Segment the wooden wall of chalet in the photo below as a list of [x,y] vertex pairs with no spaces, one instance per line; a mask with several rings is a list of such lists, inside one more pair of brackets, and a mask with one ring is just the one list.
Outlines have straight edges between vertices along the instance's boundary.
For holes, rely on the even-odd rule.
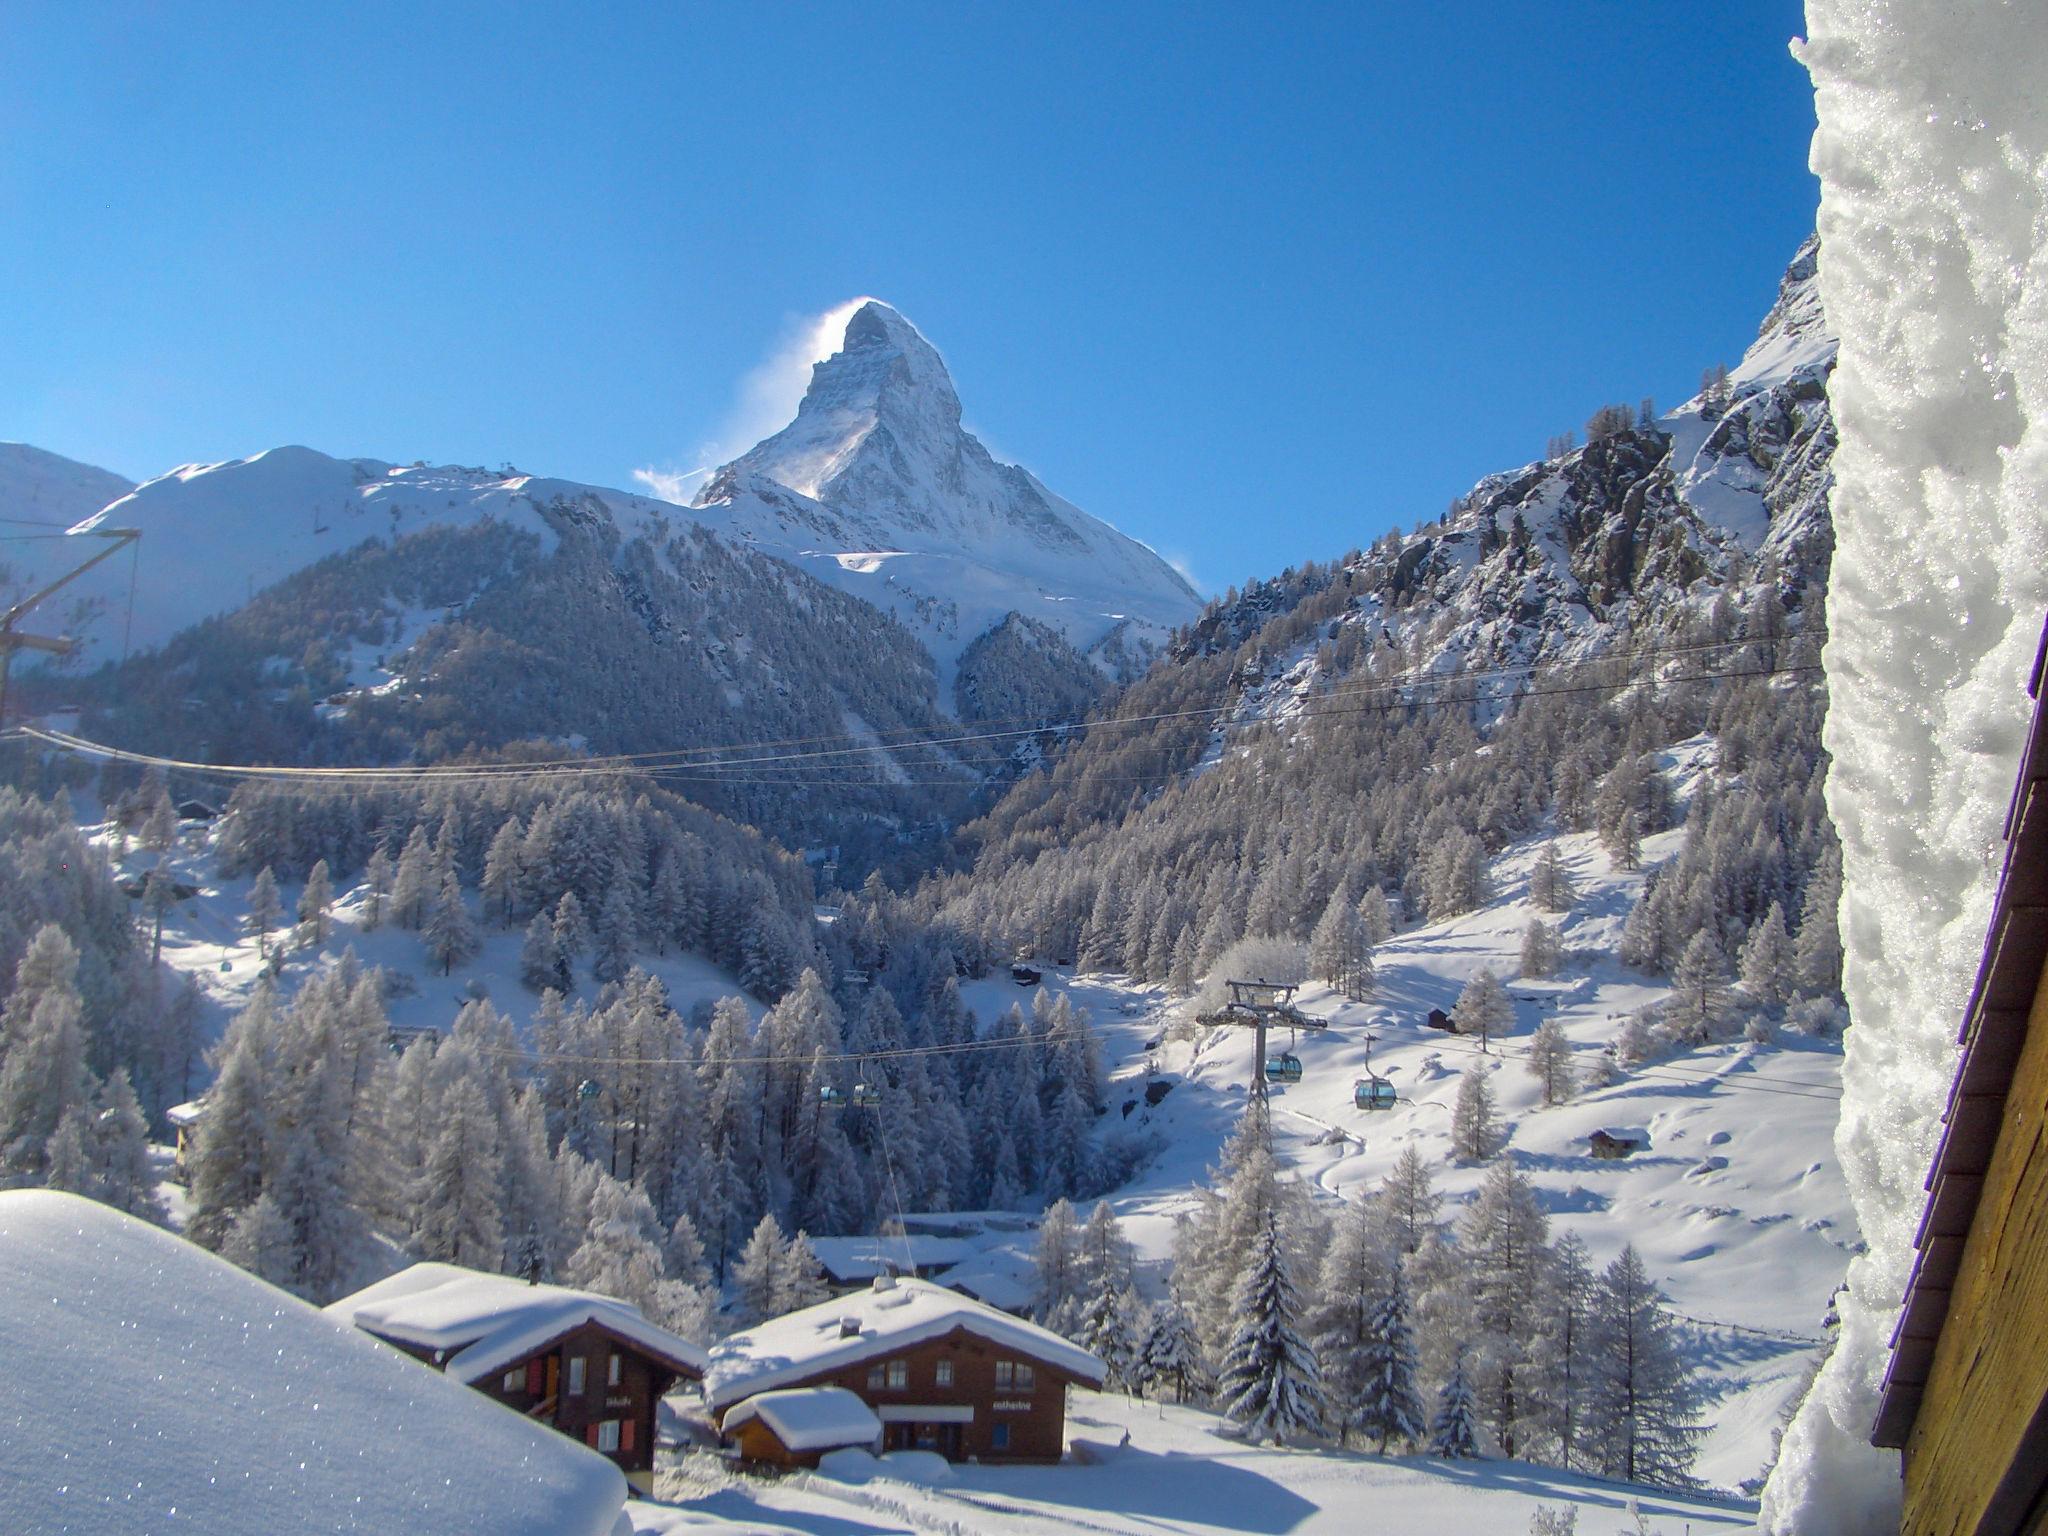
[[[2034,990],[2024,1048],[2015,1067],[2003,1119],[1953,1287],[1950,1309],[1935,1351],[1927,1385],[1907,1446],[1903,1533],[1975,1533],[1996,1504],[2004,1511],[1991,1524],[2003,1529],[2038,1530],[2042,1511],[2031,1506],[2048,1475],[2030,1435],[2048,1399],[2048,1352],[2041,1347],[2041,1331],[2048,1318],[2048,1008],[2048,967]],[[2033,1481],[2032,1489],[2016,1488],[2011,1477]]]
[[[993,1461],[1058,1461],[1064,1452],[1065,1389],[1071,1378],[1030,1357],[995,1345],[958,1328],[945,1336],[849,1366],[794,1381],[778,1383],[778,1387],[842,1386],[857,1395],[885,1419],[885,1438],[892,1427],[885,1410],[919,1406],[972,1406],[973,1420],[959,1426],[957,1457]],[[996,1384],[996,1367],[1000,1360],[1031,1365],[1034,1383],[1028,1390]],[[891,1359],[906,1363],[906,1385],[900,1389],[870,1387],[870,1369],[882,1366],[884,1384]],[[944,1388],[937,1384],[937,1366],[942,1359],[953,1364],[953,1385]],[[1009,1445],[1002,1450],[993,1446],[992,1430],[996,1424],[1009,1425]]]

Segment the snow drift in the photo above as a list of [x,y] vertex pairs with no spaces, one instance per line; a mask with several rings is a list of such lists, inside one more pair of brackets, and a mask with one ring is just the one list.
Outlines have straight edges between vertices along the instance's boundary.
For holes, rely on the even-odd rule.
[[1841,347],[1831,390],[1840,433],[1833,511],[1838,542],[1830,604],[1828,802],[1844,846],[1845,987],[1855,1025],[1846,1040],[1845,1094],[1837,1147],[1869,1252],[1851,1266],[1839,1345],[1790,1431],[1762,1510],[1764,1528],[1813,1536],[1896,1528],[1897,1460],[1867,1445],[1953,1059],[1954,1039],[1993,899],[1999,824],[2011,790],[2028,710],[2025,683],[2048,596],[2048,125],[2037,83],[2048,48],[2048,13],[2035,6],[1938,7],[1919,0],[1808,0],[1810,39],[1796,49],[1815,79],[1819,122],[1811,162],[1822,182],[1820,288]]

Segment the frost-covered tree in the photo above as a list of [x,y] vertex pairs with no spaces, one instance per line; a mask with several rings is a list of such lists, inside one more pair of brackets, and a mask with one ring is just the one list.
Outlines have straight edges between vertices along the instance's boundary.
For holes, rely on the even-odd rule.
[[750,1324],[777,1315],[778,1284],[785,1267],[785,1254],[788,1242],[772,1211],[763,1215],[748,1239],[733,1270],[736,1310]]
[[1341,887],[1334,891],[1308,943],[1312,972],[1352,1001],[1361,1001],[1370,996],[1373,983],[1372,946],[1367,934],[1366,923]]
[[1376,1200],[1346,1200],[1340,1208],[1323,1255],[1311,1318],[1314,1351],[1320,1368],[1328,1410],[1328,1421],[1347,1443],[1364,1410],[1369,1393],[1371,1321],[1398,1268],[1394,1236]]
[[1514,1016],[1513,1006],[1503,986],[1490,967],[1481,967],[1468,981],[1462,990],[1452,1011],[1460,1034],[1478,1034],[1483,1052],[1492,1036],[1501,1032]]
[[1442,1198],[1433,1186],[1431,1174],[1413,1141],[1406,1142],[1376,1196],[1401,1255],[1414,1255],[1438,1228],[1437,1218]]
[[86,1146],[92,1197],[116,1209],[161,1224],[166,1218],[149,1155],[147,1123],[125,1068],[117,1067],[108,1077],[98,1093]]
[[1841,990],[1842,952],[1838,913],[1841,895],[1841,869],[1839,848],[1832,848],[1818,861],[1806,890],[1795,946],[1795,967],[1800,988],[1809,997],[1832,997]]
[[1154,1385],[1172,1384],[1176,1402],[1185,1403],[1204,1400],[1213,1383],[1198,1335],[1178,1297],[1171,1295],[1154,1309],[1142,1346],[1147,1376]]
[[1557,931],[1539,918],[1533,918],[1525,927],[1519,954],[1519,971],[1524,978],[1545,979],[1556,974],[1560,960],[1560,948]]
[[1061,1197],[1048,1206],[1040,1220],[1034,1252],[1037,1287],[1034,1308],[1041,1321],[1055,1316],[1079,1295],[1085,1278],[1082,1260],[1081,1229],[1070,1203]]
[[628,1302],[650,1316],[660,1315],[663,1274],[660,1241],[662,1235],[651,1204],[642,1191],[597,1171],[591,1194],[583,1239],[566,1263],[564,1278],[571,1285]]
[[257,939],[259,955],[267,955],[269,936],[282,920],[284,911],[276,879],[270,868],[266,866],[256,875],[248,893],[246,919],[247,928]]
[[1586,1406],[1593,1366],[1594,1305],[1598,1286],[1587,1262],[1585,1246],[1576,1234],[1567,1232],[1553,1245],[1546,1282],[1535,1302],[1536,1324],[1531,1377],[1535,1392],[1536,1413],[1546,1444],[1546,1454],[1569,1471],[1587,1466]]
[[1559,1022],[1554,1017],[1545,1019],[1532,1036],[1527,1058],[1528,1071],[1541,1084],[1544,1105],[1549,1106],[1565,1102],[1574,1096],[1577,1086],[1571,1047]]
[[331,911],[334,899],[331,873],[325,858],[316,861],[308,875],[295,910],[299,921],[299,942],[306,947],[316,948],[325,943],[331,926]]
[[1437,1407],[1430,1424],[1430,1454],[1447,1459],[1466,1459],[1478,1456],[1473,1397],[1467,1378],[1465,1358],[1461,1350],[1439,1394]]
[[1563,913],[1572,909],[1576,893],[1558,851],[1556,843],[1552,841],[1545,844],[1532,869],[1530,884],[1530,898],[1540,910],[1552,913]]
[[1649,1278],[1633,1245],[1625,1247],[1600,1278],[1594,1303],[1592,1372],[1587,1403],[1587,1435],[1599,1455],[1602,1473],[1628,1481],[1687,1486],[1703,1429],[1697,1420],[1700,1394],[1691,1369],[1678,1349],[1664,1298]]
[[293,1234],[276,1201],[264,1193],[235,1215],[219,1245],[222,1256],[246,1271],[275,1286],[289,1289],[294,1273]]
[[1700,929],[1688,943],[1672,975],[1672,992],[1665,1011],[1665,1027],[1674,1038],[1683,1043],[1702,1043],[1712,1038],[1728,1009],[1728,969],[1726,957],[1711,927]]
[[454,965],[472,958],[481,946],[474,923],[469,914],[455,873],[451,870],[444,875],[438,892],[431,905],[423,933],[423,939],[430,959],[441,968],[442,974],[447,975]]
[[1284,1444],[1289,1436],[1317,1431],[1325,1417],[1325,1401],[1314,1351],[1301,1331],[1302,1307],[1280,1231],[1278,1212],[1272,1212],[1256,1241],[1233,1297],[1237,1323],[1224,1356],[1219,1385],[1227,1419],[1240,1427],[1247,1440]]
[[361,926],[366,931],[372,931],[381,926],[387,915],[387,909],[394,876],[392,861],[387,851],[380,845],[371,852],[364,869],[365,894],[361,912]]
[[519,957],[521,982],[535,991],[551,990],[566,993],[571,984],[568,966],[556,943],[555,924],[550,914],[543,912],[535,915],[526,928]]
[[1535,1305],[1546,1278],[1548,1223],[1532,1184],[1507,1161],[1495,1162],[1459,1226],[1460,1280],[1469,1297],[1468,1371],[1476,1396],[1479,1416],[1507,1456],[1517,1455],[1525,1428],[1536,1416],[1537,1406],[1529,1387],[1529,1361],[1536,1332]]
[[1393,921],[1386,893],[1378,884],[1367,887],[1357,903],[1357,908],[1364,927],[1365,936],[1368,944],[1375,947],[1385,942],[1393,931]]
[[1752,929],[1741,951],[1740,979],[1743,992],[1765,1008],[1779,1008],[1789,1001],[1797,987],[1799,979],[1795,963],[1795,947],[1787,930],[1781,905],[1773,900],[1762,920]]
[[47,1143],[68,1111],[86,1105],[92,1086],[86,1066],[83,1003],[77,985],[79,950],[59,926],[46,922],[37,931],[16,968],[14,987],[0,1011],[0,1165],[22,1180],[35,1181],[43,1169]]
[[799,1230],[788,1241],[778,1256],[771,1301],[773,1315],[779,1315],[807,1307],[828,1298],[831,1293],[822,1264],[813,1250],[807,1233]]
[[1098,1272],[1079,1315],[1075,1339],[1105,1364],[1106,1386],[1111,1389],[1138,1390],[1144,1377],[1138,1337],[1137,1297],[1129,1287],[1119,1287],[1111,1271]]
[[1490,1067],[1478,1062],[1463,1075],[1454,1105],[1451,1133],[1453,1156],[1465,1162],[1484,1162],[1499,1150],[1502,1137],[1490,1081]]
[[500,1127],[475,1073],[475,1056],[452,1047],[441,1053],[446,1084],[438,1096],[432,1132],[413,1199],[416,1225],[413,1242],[423,1258],[489,1270],[499,1265],[505,1240],[502,1206],[503,1154]]

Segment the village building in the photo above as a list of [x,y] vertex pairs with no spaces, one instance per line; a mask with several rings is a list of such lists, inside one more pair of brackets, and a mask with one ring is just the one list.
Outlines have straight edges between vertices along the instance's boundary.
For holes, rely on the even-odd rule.
[[1587,1138],[1589,1153],[1593,1158],[1610,1160],[1625,1158],[1649,1146],[1650,1140],[1647,1131],[1633,1128],[1610,1128],[1594,1130]]
[[641,1491],[651,1491],[656,1414],[660,1400],[678,1380],[701,1381],[708,1361],[699,1347],[649,1322],[631,1304],[592,1293],[531,1283],[442,1263],[420,1263],[331,1305],[326,1311],[411,1356],[436,1367],[535,1422],[545,1424],[611,1459]]
[[824,1454],[840,1449],[881,1450],[884,1437],[883,1424],[873,1410],[855,1394],[840,1386],[787,1389],[760,1393],[735,1406],[725,1417],[723,1432],[745,1461],[788,1467],[816,1467]]
[[897,1274],[929,1279],[974,1254],[974,1245],[961,1238],[914,1232],[895,1236],[837,1236],[809,1238],[809,1244],[831,1286],[840,1291],[869,1287],[880,1274]]
[[187,1178],[189,1157],[196,1140],[197,1127],[204,1115],[206,1107],[205,1101],[201,1099],[177,1104],[165,1111],[165,1116],[175,1135],[173,1177],[182,1183]]
[[742,1411],[752,1398],[792,1388],[840,1387],[865,1402],[881,1423],[884,1450],[930,1450],[953,1460],[1057,1461],[1064,1452],[1067,1387],[1100,1387],[1104,1366],[1093,1354],[1049,1331],[931,1282],[882,1276],[869,1289],[785,1315],[723,1340],[714,1347],[705,1381],[706,1403],[724,1435],[743,1429],[754,1417]]
[[2048,1306],[2048,1080],[2048,706],[2043,697],[2043,656],[2037,657],[2030,689],[2037,703],[2006,825],[2005,859],[1983,954],[1963,1018],[1960,1054],[1915,1244],[1917,1254],[1897,1324],[1872,1441],[1903,1452],[1904,1500],[1901,1531],[1997,1536],[2048,1529],[2048,1356],[2030,1346]]

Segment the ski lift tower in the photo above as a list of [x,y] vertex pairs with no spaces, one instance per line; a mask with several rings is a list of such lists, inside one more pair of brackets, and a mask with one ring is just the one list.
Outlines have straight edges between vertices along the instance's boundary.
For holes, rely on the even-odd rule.
[[1291,1002],[1297,986],[1260,980],[1227,980],[1230,997],[1221,1009],[1198,1020],[1205,1025],[1252,1028],[1255,1039],[1255,1060],[1252,1078],[1254,1094],[1262,1101],[1267,1097],[1267,1030],[1276,1026],[1300,1032],[1321,1032],[1327,1028],[1326,1021],[1307,1015]]
[[0,729],[5,727],[12,659],[17,650],[32,650],[59,656],[70,655],[80,643],[74,637],[33,634],[17,630],[16,624],[25,614],[65,586],[140,538],[140,529],[91,528],[78,531],[72,536],[105,540],[105,546],[70,571],[38,589],[0,613]]

